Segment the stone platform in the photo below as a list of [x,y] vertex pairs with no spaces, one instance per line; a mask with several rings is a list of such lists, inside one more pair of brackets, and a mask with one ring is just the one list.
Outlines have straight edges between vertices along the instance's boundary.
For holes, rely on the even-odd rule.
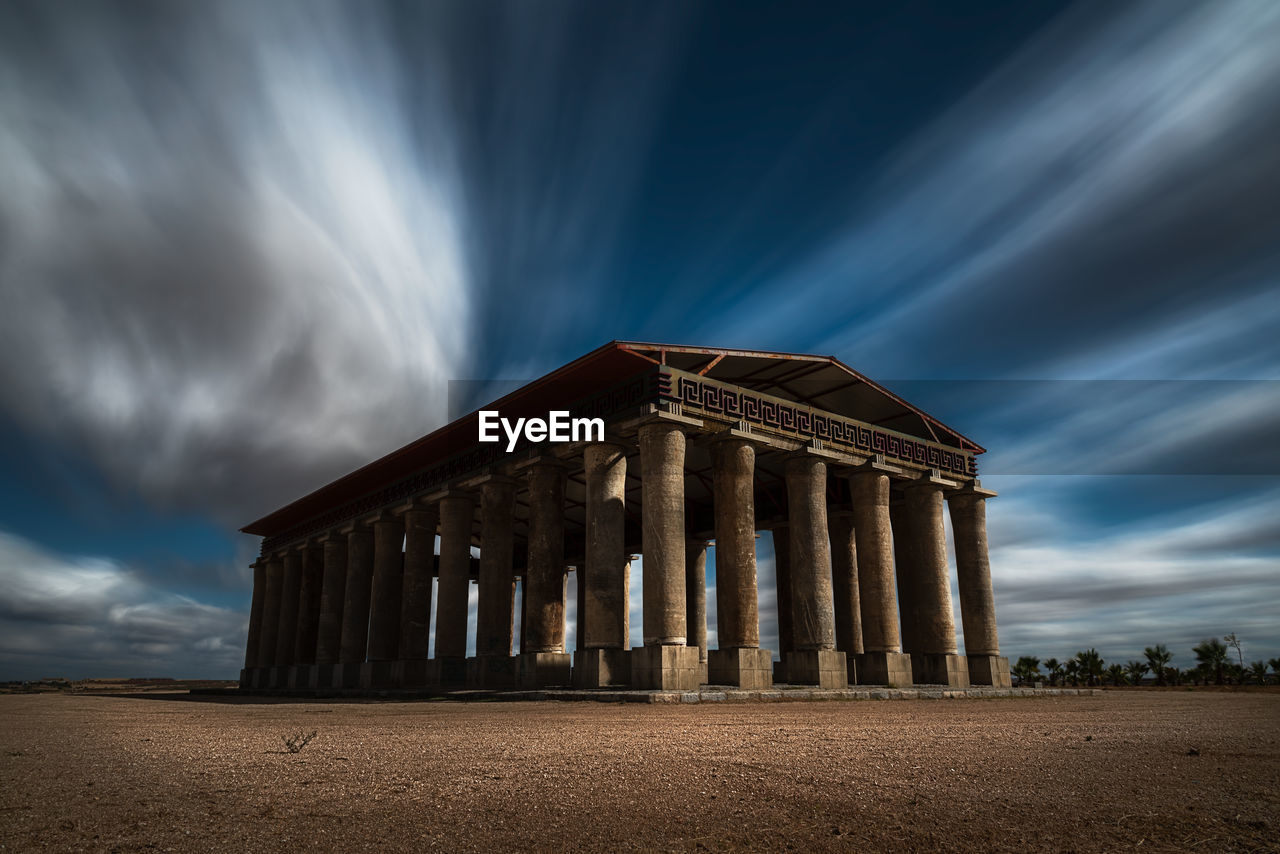
[[625,702],[657,704],[692,704],[708,702],[763,702],[893,700],[970,699],[1101,695],[1101,688],[1009,688],[975,687],[956,689],[940,686],[921,686],[909,688],[855,687],[839,689],[823,689],[806,686],[779,685],[767,690],[748,690],[724,686],[704,686],[698,691],[657,690],[569,689],[522,690],[438,689],[284,691],[280,690],[208,689],[192,689],[191,694],[232,696],[238,694],[269,697],[276,696],[292,700],[369,699],[392,701],[432,700],[477,701],[570,701]]

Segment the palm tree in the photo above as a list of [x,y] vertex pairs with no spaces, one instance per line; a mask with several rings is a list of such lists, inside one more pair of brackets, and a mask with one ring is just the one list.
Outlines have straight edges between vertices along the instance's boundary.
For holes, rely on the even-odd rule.
[[1022,656],[1017,661],[1013,668],[1013,672],[1018,678],[1020,684],[1024,682],[1032,682],[1038,679],[1041,675],[1038,668],[1040,661],[1037,657],[1029,656]]
[[1258,685],[1266,685],[1267,664],[1260,660],[1252,663],[1249,668],[1249,674],[1253,680],[1257,682]]
[[1079,673],[1085,680],[1086,685],[1100,684],[1104,669],[1104,662],[1094,647],[1084,651],[1078,652],[1075,659]]
[[1149,669],[1145,663],[1131,659],[1126,666],[1126,673],[1131,684],[1136,686],[1141,684],[1143,676]]
[[1051,686],[1056,686],[1063,673],[1063,669],[1061,663],[1055,658],[1049,658],[1044,661],[1044,665],[1046,669]]
[[1172,655],[1164,644],[1158,644],[1153,647],[1145,647],[1144,652],[1149,667],[1156,680],[1157,685],[1162,686],[1166,684],[1165,671],[1172,659]]
[[1125,666],[1117,663],[1107,667],[1106,674],[1114,687],[1119,687],[1125,679],[1126,671]]
[[1215,638],[1211,638],[1203,641],[1193,649],[1200,667],[1207,677],[1212,672],[1216,684],[1222,685],[1224,681],[1224,672],[1227,661],[1227,646]]
[[1073,686],[1078,686],[1079,682],[1078,678],[1079,674],[1079,663],[1078,658],[1074,657],[1065,662],[1063,667],[1066,679],[1070,681]]
[[1271,658],[1267,663],[1274,675],[1280,680],[1280,658]]

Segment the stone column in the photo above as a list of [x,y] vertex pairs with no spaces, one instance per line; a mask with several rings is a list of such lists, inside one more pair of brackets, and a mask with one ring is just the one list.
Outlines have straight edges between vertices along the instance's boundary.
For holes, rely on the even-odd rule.
[[701,676],[697,649],[686,646],[685,548],[684,465],[686,440],[681,425],[661,420],[641,425],[638,430],[642,472],[643,632],[644,646],[632,651],[632,686],[645,689],[697,690]]
[[398,517],[385,517],[373,522],[374,549],[370,601],[368,659],[361,675],[361,687],[379,689],[395,687],[393,679],[394,662],[399,658],[401,600],[403,588],[403,544],[405,535],[404,520]]
[[793,633],[796,647],[786,660],[786,676],[793,684],[810,684],[825,688],[842,688],[847,686],[847,667],[844,653],[835,649],[834,607],[831,583],[830,537],[827,524],[826,499],[826,464],[817,458],[806,454],[789,458],[785,467],[789,512]]
[[523,600],[522,644],[518,679],[522,687],[534,688],[569,685],[571,681],[571,657],[564,649],[565,589],[566,584],[564,502],[566,470],[558,460],[541,459],[533,462],[525,472],[529,500],[528,551]]
[[323,580],[323,565],[321,551],[310,544],[301,554],[302,564],[300,592],[294,655],[294,664],[290,686],[294,688],[310,688],[311,667],[315,665]]
[[374,536],[371,527],[359,526],[347,533],[348,554],[347,559],[347,576],[345,585],[339,660],[339,667],[335,669],[334,688],[354,688],[359,686],[360,676],[367,650],[374,548]]
[[260,558],[251,565],[253,572],[253,584],[246,647],[245,663],[240,676],[240,688],[247,689],[257,687],[254,671],[257,667],[262,631],[263,607],[266,591],[266,565],[264,559]]
[[914,552],[912,564],[909,568],[914,573],[913,593],[916,599],[915,629],[920,651],[912,651],[913,672],[917,681],[963,688],[969,685],[967,663],[957,652],[943,516],[943,498],[941,487],[930,478],[922,479],[906,486],[905,511],[910,521],[909,528]]
[[431,505],[406,511],[404,515],[405,535],[404,565],[401,596],[400,639],[400,661],[393,678],[401,687],[419,687],[426,684],[430,637],[430,621],[435,558],[435,540],[439,514],[436,506]]
[[516,481],[508,477],[491,476],[482,483],[480,489],[481,545],[477,615],[477,631],[476,658],[468,667],[468,683],[475,687],[508,687],[515,684],[515,667],[511,657],[513,640],[514,539],[513,526]]
[[472,494],[454,491],[445,493],[440,499],[440,551],[436,622],[434,678],[442,684],[458,685],[466,681],[466,651],[471,552],[471,536],[475,505]]
[[859,684],[877,684],[904,687],[913,683],[909,656],[903,654],[899,630],[898,607],[895,586],[893,542],[890,515],[890,482],[887,474],[872,469],[854,472],[849,478],[852,496],[852,521],[856,543],[862,638],[864,651],[856,666]]
[[579,569],[579,605],[577,630],[582,643],[572,670],[577,687],[603,687],[628,685],[630,678],[628,646],[629,628],[628,554],[625,547],[625,495],[627,463],[625,447],[610,443],[589,445],[583,453],[586,494],[585,519],[585,562]]
[[294,658],[301,588],[302,568],[302,552],[295,548],[287,552],[284,557],[284,576],[281,596],[279,634],[276,644],[274,670],[271,679],[273,687],[289,688],[290,669],[294,662]]
[[348,548],[347,537],[333,530],[323,538],[323,557],[324,571],[317,642],[316,663],[320,669],[316,678],[317,687],[328,687],[333,685],[333,666],[340,661],[342,618],[346,588]]
[[836,639],[836,648],[845,653],[849,682],[854,685],[857,681],[857,660],[864,652],[862,635],[856,543],[856,539],[851,513],[841,512],[830,516],[832,560],[832,578]]
[[759,649],[759,625],[755,534],[754,477],[755,449],[749,441],[741,438],[722,438],[712,445],[714,508],[716,548],[717,651],[709,655],[709,680],[714,684],[724,684],[753,689],[772,687],[772,652]]
[[[913,655],[922,651],[918,626],[922,609],[918,588],[920,574],[916,536],[912,529],[913,520],[906,506],[905,498],[897,498],[890,503],[890,516],[899,605],[902,647],[906,654]],[[916,672],[916,678],[924,675]]]
[[[779,638],[779,652],[782,658],[780,672],[780,676],[785,674],[785,664],[786,654],[795,650],[792,619],[791,584],[790,530],[786,523],[773,527],[772,534],[774,548],[776,597]],[[784,677],[774,681],[786,681]]]
[[686,618],[689,646],[698,646],[700,663],[705,666],[707,662],[706,568],[708,541],[699,539],[687,539],[686,544]]
[[[283,562],[279,556],[265,559],[266,565],[265,577],[266,587],[263,602],[262,631],[259,641],[257,667],[263,671],[275,666],[276,648],[279,635],[279,625],[283,588]],[[257,687],[269,687],[268,673],[260,673],[260,681]]]
[[1000,656],[987,542],[985,501],[996,494],[975,483],[948,496],[948,504],[953,530],[962,621],[969,674],[972,684],[1000,687],[1011,687],[1008,658]]

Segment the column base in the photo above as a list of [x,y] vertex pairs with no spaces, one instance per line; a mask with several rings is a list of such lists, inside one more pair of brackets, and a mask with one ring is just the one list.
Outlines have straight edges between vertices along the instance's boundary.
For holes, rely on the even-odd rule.
[[572,685],[572,657],[569,653],[547,652],[521,653],[517,661],[517,683],[519,687],[532,689],[548,687],[560,687]]
[[398,660],[392,663],[392,677],[396,685],[403,688],[417,688],[424,687],[430,684],[430,662],[425,659],[416,659],[412,660]]
[[492,655],[485,655],[466,659],[466,685],[470,688],[507,688],[514,687],[516,683],[516,659],[510,656]]
[[360,687],[361,675],[364,662],[344,662],[332,665],[332,688],[337,689],[356,689]]
[[270,668],[260,667],[250,668],[249,679],[250,677],[250,687],[254,689],[264,689],[269,687],[269,682]]
[[773,672],[772,651],[765,649],[753,648],[709,649],[706,666],[708,671],[706,681],[711,684],[720,685],[729,685],[745,689],[763,689],[773,687]]
[[251,688],[251,668],[242,668],[240,672],[238,684],[240,689],[246,689]]
[[630,654],[629,650],[618,648],[595,648],[577,651],[574,655],[574,662],[572,671],[573,685],[577,688],[629,687],[631,679]]
[[847,687],[847,669],[845,653],[837,650],[827,649],[799,650],[788,653],[785,658],[785,669],[789,684],[812,685],[825,689],[838,689]]
[[858,684],[867,685],[882,685],[898,688],[906,687],[913,684],[913,676],[911,656],[898,652],[867,652],[857,656],[858,662]]
[[1012,686],[1011,675],[1008,658],[996,655],[966,655],[970,683],[975,686],[989,686],[1001,688],[1008,688]]
[[307,687],[312,690],[328,689],[332,687],[334,682],[334,673],[339,665],[330,663],[310,665],[307,680]]
[[287,689],[289,685],[289,677],[291,666],[274,666],[269,669],[266,687],[272,689]]
[[911,653],[912,671],[916,684],[925,684],[944,685],[951,688],[968,688],[970,683],[966,657],[955,654]]
[[772,680],[774,684],[787,684],[788,682],[786,670],[785,653],[782,653],[783,658],[777,661],[772,661]]
[[457,687],[466,685],[467,675],[467,659],[463,657],[445,657],[429,660],[428,675],[431,684],[446,687]]
[[631,649],[631,686],[636,689],[647,690],[672,690],[695,691],[700,687],[701,666],[698,648],[681,645],[648,645]]
[[394,679],[394,661],[386,660],[365,662],[360,672],[360,688],[367,690],[390,689],[398,687]]
[[293,665],[288,668],[287,682],[286,683],[288,689],[293,690],[306,690],[310,688],[310,675],[311,665]]

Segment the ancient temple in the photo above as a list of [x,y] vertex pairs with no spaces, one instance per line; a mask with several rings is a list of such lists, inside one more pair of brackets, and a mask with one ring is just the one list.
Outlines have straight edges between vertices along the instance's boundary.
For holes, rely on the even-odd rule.
[[[484,407],[511,421],[562,412],[603,421],[604,434],[576,441],[480,442],[479,415],[474,412],[244,527],[264,540],[256,563],[242,688],[273,691],[346,691],[458,686],[695,689],[704,684],[762,688],[777,682],[833,688],[853,684],[1009,685],[1008,661],[999,654],[985,523],[986,491],[975,476],[979,445],[832,357],[613,341]],[[761,646],[756,544],[762,535],[774,539],[779,656]],[[643,646],[630,648],[630,572],[641,555]],[[950,513],[965,651],[958,651],[943,512]],[[714,553],[716,645],[707,649],[707,550]],[[569,572],[576,573],[576,650],[566,649],[566,590]],[[469,595],[477,585],[474,655],[468,655]]]

